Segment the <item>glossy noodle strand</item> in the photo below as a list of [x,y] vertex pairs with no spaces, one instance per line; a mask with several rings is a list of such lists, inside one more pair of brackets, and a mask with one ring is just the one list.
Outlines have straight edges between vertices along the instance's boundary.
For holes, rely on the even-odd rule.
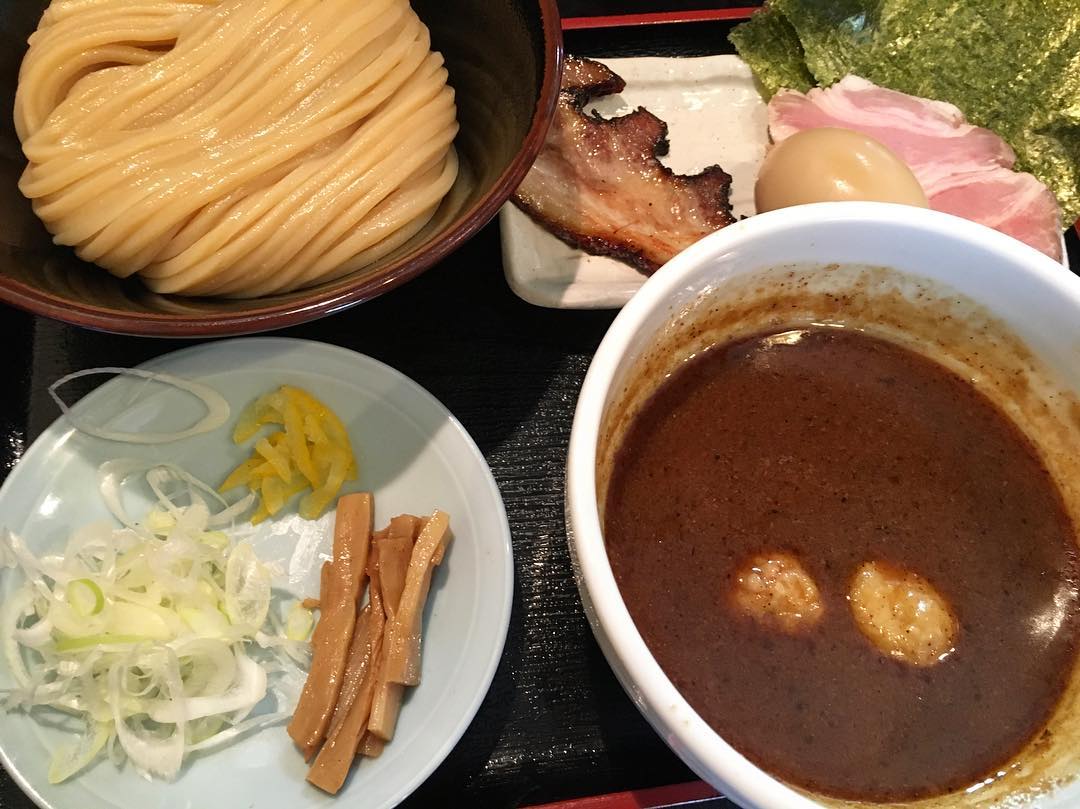
[[403,244],[428,222],[457,176],[455,103],[441,56],[431,51],[428,31],[405,0],[206,0],[185,3],[154,0],[55,0],[45,12],[21,68],[15,108],[16,127],[29,163],[19,185],[56,241],[120,277],[138,275],[155,292],[205,296],[251,297],[285,292],[330,280],[368,265]]

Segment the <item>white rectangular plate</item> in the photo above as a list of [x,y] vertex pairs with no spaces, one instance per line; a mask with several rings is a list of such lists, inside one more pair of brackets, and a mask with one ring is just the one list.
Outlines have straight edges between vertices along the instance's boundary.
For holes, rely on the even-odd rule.
[[[753,185],[768,142],[766,108],[757,90],[750,70],[740,58],[731,54],[696,58],[617,58],[600,60],[627,81],[624,93],[601,99],[591,107],[605,117],[623,115],[642,105],[669,124],[670,153],[661,161],[678,174],[692,174],[716,163],[732,176],[731,200],[736,217],[753,214]],[[508,202],[500,212],[503,264],[509,286],[524,300],[544,307],[582,309],[622,307],[644,282],[647,276],[623,263],[607,257],[590,256],[561,242]]]

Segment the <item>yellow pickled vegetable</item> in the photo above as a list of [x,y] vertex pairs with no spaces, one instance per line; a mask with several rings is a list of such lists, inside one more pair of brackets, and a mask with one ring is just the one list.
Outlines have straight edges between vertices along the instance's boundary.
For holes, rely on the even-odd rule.
[[219,490],[224,491],[243,486],[258,496],[258,502],[251,521],[257,523],[280,512],[294,495],[309,491],[300,501],[299,514],[308,519],[315,519],[335,500],[345,482],[356,478],[357,470],[347,431],[339,418],[322,402],[303,389],[286,385],[259,397],[241,413],[233,432],[234,443],[243,444],[255,438],[265,426],[273,425],[279,429],[256,439],[251,457],[240,464],[229,474]]
[[282,481],[290,481],[292,476],[290,459],[287,451],[278,450],[267,438],[259,438],[255,445],[255,452],[266,460],[273,468]]

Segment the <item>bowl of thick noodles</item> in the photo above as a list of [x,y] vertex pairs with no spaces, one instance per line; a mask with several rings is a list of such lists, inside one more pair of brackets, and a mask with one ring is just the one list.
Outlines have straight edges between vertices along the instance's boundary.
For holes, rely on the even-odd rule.
[[9,114],[0,119],[0,300],[40,314],[108,331],[169,336],[250,332],[306,321],[372,298],[414,277],[443,258],[487,223],[527,171],[542,144],[558,92],[561,43],[555,0],[89,0],[6,0],[0,4],[0,82]]

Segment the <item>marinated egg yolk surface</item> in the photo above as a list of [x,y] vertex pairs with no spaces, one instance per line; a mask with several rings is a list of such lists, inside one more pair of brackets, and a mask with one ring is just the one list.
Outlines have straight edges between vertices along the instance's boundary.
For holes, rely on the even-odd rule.
[[920,184],[908,166],[881,142],[855,131],[830,126],[802,131],[783,140],[770,149],[760,170],[755,190],[757,213],[803,204],[833,201],[877,201],[928,207],[927,198]]

